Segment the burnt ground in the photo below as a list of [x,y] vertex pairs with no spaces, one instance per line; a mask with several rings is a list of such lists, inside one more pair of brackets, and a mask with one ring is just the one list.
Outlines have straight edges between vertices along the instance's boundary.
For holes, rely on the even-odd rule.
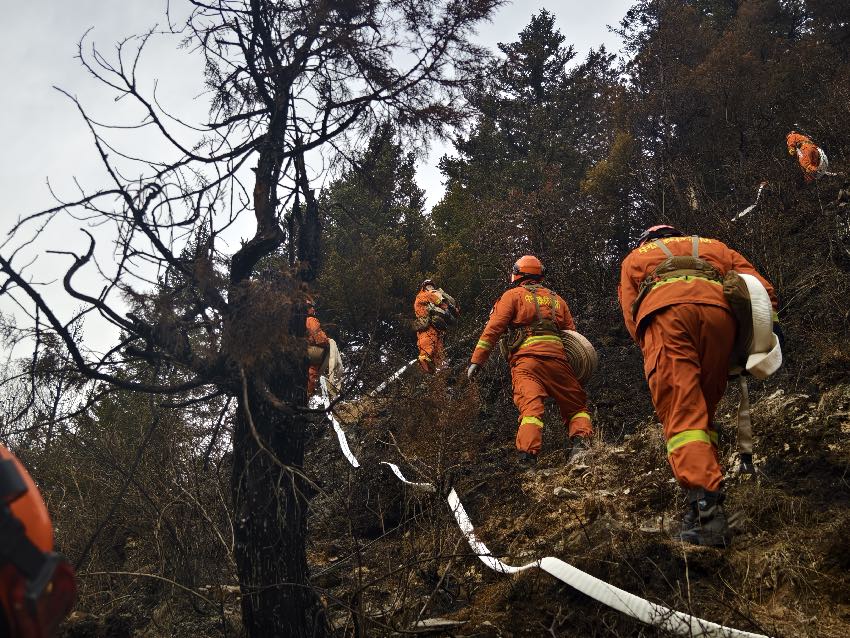
[[[332,429],[319,417],[312,429],[306,468],[316,484],[308,537],[311,575],[325,605],[333,636],[460,636],[649,637],[666,635],[599,604],[536,568],[511,577],[490,571],[470,550],[446,504],[445,493],[455,487],[482,541],[507,564],[519,565],[547,555],[558,557],[616,586],[664,605],[733,627],[779,637],[845,637],[850,629],[850,392],[844,364],[822,366],[811,380],[783,374],[769,384],[750,383],[758,478],[727,475],[728,510],[743,513],[743,527],[730,550],[686,547],[671,539],[679,525],[684,496],[672,480],[659,424],[654,420],[634,349],[600,342],[606,350],[601,370],[588,387],[597,435],[592,454],[579,467],[567,467],[567,436],[554,409],[547,411],[543,453],[534,473],[517,466],[514,459],[516,412],[511,402],[509,376],[504,362],[491,362],[475,385],[466,382],[461,365],[432,379],[409,373],[378,398],[346,402],[336,407],[362,468],[354,471],[343,457]],[[88,588],[86,607],[74,613],[63,634],[68,637],[171,636],[242,636],[238,585],[231,565],[223,563],[186,592],[152,577],[123,578],[121,591]],[[718,412],[724,467],[736,466],[734,419],[737,397],[733,387]],[[118,570],[156,573],[142,537],[132,537]],[[405,488],[379,460],[396,462],[409,479],[435,483],[439,491],[433,495]]]
[[[411,374],[379,398],[339,408],[362,469],[353,471],[343,459],[331,430],[317,424],[309,464],[321,468],[321,493],[315,498],[310,539],[314,583],[320,588],[337,636],[394,635],[425,631],[416,621],[439,618],[454,624],[433,630],[433,635],[482,636],[656,636],[665,635],[605,607],[536,569],[511,577],[492,572],[472,554],[458,529],[442,495],[455,486],[481,538],[495,555],[514,566],[547,555],[556,556],[620,588],[708,620],[773,636],[845,636],[850,628],[850,441],[850,385],[805,384],[806,394],[775,389],[790,382],[779,378],[771,388],[751,381],[757,478],[727,475],[728,509],[744,514],[741,530],[730,550],[686,547],[670,538],[678,529],[683,499],[666,462],[660,425],[646,415],[645,387],[593,395],[598,438],[591,456],[577,468],[566,466],[566,437],[555,411],[547,413],[543,449],[537,469],[530,473],[514,463],[515,410],[510,403],[508,379],[502,364],[493,367],[479,384],[466,383],[459,368],[430,380]],[[721,452],[727,469],[736,465],[733,417],[737,398],[732,387],[717,416],[722,426]],[[378,460],[396,461],[409,479],[434,481],[441,494],[423,494],[404,488]]]

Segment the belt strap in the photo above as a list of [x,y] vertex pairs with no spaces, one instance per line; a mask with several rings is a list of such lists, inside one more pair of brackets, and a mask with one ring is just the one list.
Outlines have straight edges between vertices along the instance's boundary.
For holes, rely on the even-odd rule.
[[739,404],[737,414],[738,442],[738,449],[741,454],[752,454],[753,446],[753,441],[751,417],[747,380],[743,375],[739,375],[738,380],[740,392]]

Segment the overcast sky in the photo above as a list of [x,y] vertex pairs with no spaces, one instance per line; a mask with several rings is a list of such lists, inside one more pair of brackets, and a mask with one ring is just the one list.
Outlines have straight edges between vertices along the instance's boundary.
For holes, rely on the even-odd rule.
[[[78,97],[94,115],[108,122],[137,120],[130,106],[115,102],[81,66],[75,58],[79,40],[88,29],[88,46],[94,43],[109,52],[118,40],[167,23],[164,0],[32,0],[4,7],[0,38],[0,69],[4,87],[0,123],[0,228],[3,236],[19,216],[54,204],[47,182],[61,195],[71,200],[77,192],[75,180],[90,188],[104,184],[104,175],[87,132],[73,104],[53,87],[59,87]],[[533,13],[544,7],[556,14],[558,27],[583,58],[589,49],[604,44],[611,51],[618,51],[621,42],[607,27],[618,24],[630,4],[630,0],[561,0],[557,2],[524,1],[507,5],[479,29],[478,41],[494,49],[497,43],[514,41]],[[198,59],[177,48],[176,38],[157,38],[142,57],[141,77],[157,78],[157,98],[183,120],[203,122],[207,109]],[[437,163],[440,155],[451,150],[437,144],[419,165],[418,180],[431,206],[440,199],[443,189]],[[44,239],[55,245],[79,231],[80,223],[69,221],[50,227]],[[43,276],[68,262],[41,253],[37,272]],[[0,312],[7,313],[12,310],[6,297],[0,297]],[[180,0],[171,0],[172,12],[185,11]],[[144,142],[137,142],[139,154],[145,154]]]

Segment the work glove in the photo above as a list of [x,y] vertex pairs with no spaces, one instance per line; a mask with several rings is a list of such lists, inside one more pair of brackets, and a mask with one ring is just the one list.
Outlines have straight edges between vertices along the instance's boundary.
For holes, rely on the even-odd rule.
[[774,321],[772,330],[777,337],[779,342],[780,347],[784,352],[785,346],[785,340],[783,332],[779,323]]
[[467,373],[468,378],[471,380],[478,374],[479,370],[479,365],[475,363],[471,363],[468,368]]

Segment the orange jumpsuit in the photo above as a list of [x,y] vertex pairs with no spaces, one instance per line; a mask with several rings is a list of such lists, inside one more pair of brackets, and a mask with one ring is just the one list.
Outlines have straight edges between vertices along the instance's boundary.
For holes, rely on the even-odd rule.
[[816,179],[817,173],[821,166],[821,155],[818,147],[806,136],[793,131],[787,135],[786,139],[788,151],[790,155],[797,155],[799,163],[804,174],[804,178],[807,183],[810,183]]
[[[313,314],[309,314],[306,320],[306,337],[309,345],[318,346],[325,346],[329,344],[329,338],[322,329],[319,321]],[[320,365],[309,365],[308,375],[307,396],[312,396],[315,391],[319,377],[320,369]]]
[[[527,337],[510,359],[514,402],[519,411],[519,426],[516,439],[516,449],[536,455],[541,448],[544,410],[544,400],[548,395],[558,403],[563,423],[568,426],[569,436],[589,436],[592,432],[590,416],[587,410],[587,398],[567,359],[561,339],[555,335],[533,335]],[[554,292],[541,285],[535,292],[526,283],[507,290],[496,303],[471,357],[471,362],[480,365],[486,361],[492,348],[506,329],[535,325],[539,308],[541,318],[554,321],[559,329],[575,330],[575,324],[566,301]],[[536,293],[537,307],[533,301]]]
[[[684,488],[702,488],[712,491],[719,490],[722,475],[717,456],[717,434],[712,425],[715,410],[725,390],[729,363],[737,327],[719,282],[696,276],[674,277],[656,284],[646,296],[633,317],[631,306],[638,294],[640,284],[667,257],[655,243],[649,242],[632,251],[622,262],[619,296],[626,327],[641,348],[644,359],[644,369],[655,409],[663,425],[670,465],[677,480]],[[716,239],[699,238],[699,257],[710,263],[723,275],[731,270],[756,276],[767,289],[775,310],[778,305],[773,288],[744,257]],[[661,240],[673,255],[692,255],[693,237],[672,237]]]
[[[420,366],[425,373],[433,374],[444,358],[443,336],[444,332],[431,325],[427,329],[417,332],[417,342],[419,353],[418,360]],[[439,293],[435,290],[422,290],[417,294],[414,304],[414,311],[417,318],[429,316],[429,303],[445,309],[447,307]]]

